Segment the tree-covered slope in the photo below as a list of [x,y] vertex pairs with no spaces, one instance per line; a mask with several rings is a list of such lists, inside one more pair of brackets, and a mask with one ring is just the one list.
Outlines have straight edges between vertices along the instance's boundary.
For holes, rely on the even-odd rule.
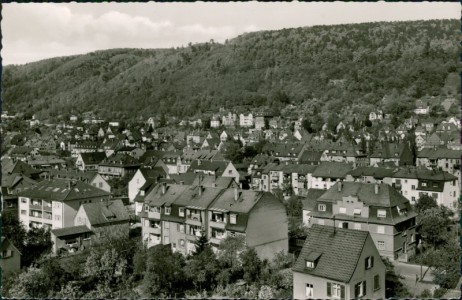
[[[241,35],[223,44],[214,43],[192,44],[185,48],[144,50],[138,49],[118,49],[94,52],[84,55],[50,59],[18,66],[3,67],[2,89],[3,109],[17,112],[34,113],[43,118],[56,116],[65,112],[79,113],[92,110],[104,116],[146,116],[166,113],[182,117],[226,107],[252,107],[268,105],[275,113],[288,103],[299,104],[303,102],[308,114],[326,114],[342,106],[342,113],[361,113],[379,106],[390,112],[398,112],[412,107],[414,100],[424,95],[458,94],[457,66],[459,54],[458,42],[459,24],[457,20],[422,21],[321,26],[257,32]],[[382,99],[387,95],[399,100],[400,106],[383,103]]]

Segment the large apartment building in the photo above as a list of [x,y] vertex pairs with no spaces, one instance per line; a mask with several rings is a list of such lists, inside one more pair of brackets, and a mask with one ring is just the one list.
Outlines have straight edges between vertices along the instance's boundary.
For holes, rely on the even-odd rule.
[[45,227],[50,229],[54,229],[68,227],[74,225],[74,218],[81,205],[85,203],[91,203],[109,199],[110,193],[83,182],[79,181],[70,181],[62,179],[55,179],[53,180],[45,180],[19,194],[19,218],[28,229],[35,227]]
[[185,254],[191,254],[195,249],[195,242],[200,235],[205,234],[214,249],[217,249],[221,241],[228,236],[243,235],[248,246],[254,247],[262,257],[271,258],[277,251],[288,251],[287,218],[284,205],[270,193],[229,188],[207,187],[200,185],[193,186],[169,184],[162,183],[156,186],[146,195],[143,210],[141,214],[143,243],[148,247],[160,244],[171,244],[172,250]]
[[407,260],[408,251],[415,245],[415,236],[416,214],[413,210],[409,201],[392,187],[386,184],[379,184],[352,182],[338,182],[317,199],[315,206],[309,213],[309,227],[314,224],[368,231],[381,255],[394,259]]

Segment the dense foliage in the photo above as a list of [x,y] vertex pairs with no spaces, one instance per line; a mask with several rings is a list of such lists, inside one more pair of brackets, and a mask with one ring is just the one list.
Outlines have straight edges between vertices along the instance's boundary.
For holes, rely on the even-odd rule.
[[[87,110],[97,111],[104,117],[145,116],[170,114],[182,117],[216,110],[220,107],[246,108],[266,106],[276,116],[289,103],[300,105],[314,120],[322,116],[325,122],[331,117],[333,123],[335,116],[330,116],[333,108],[343,107],[340,114],[367,113],[378,106],[383,107],[385,113],[405,114],[414,105],[414,100],[424,95],[456,95],[459,90],[457,67],[459,51],[456,36],[459,32],[457,19],[423,21],[320,26],[248,33],[221,44],[212,41],[180,48],[147,50],[135,49],[118,49],[95,52],[83,55],[49,59],[20,66],[8,66],[3,69],[3,89],[4,109],[45,118],[67,112],[78,114]],[[320,122],[304,123],[308,130]]]

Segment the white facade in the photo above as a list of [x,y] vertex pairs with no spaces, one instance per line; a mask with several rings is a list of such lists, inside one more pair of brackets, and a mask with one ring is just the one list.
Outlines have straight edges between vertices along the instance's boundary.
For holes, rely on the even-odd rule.
[[240,114],[239,119],[239,125],[242,127],[253,127],[254,125],[254,119],[252,114],[250,112],[249,115]]

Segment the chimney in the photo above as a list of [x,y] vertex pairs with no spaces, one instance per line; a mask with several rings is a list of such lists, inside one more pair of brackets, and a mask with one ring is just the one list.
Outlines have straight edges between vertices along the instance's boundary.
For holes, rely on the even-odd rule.
[[379,192],[379,185],[377,182],[374,186],[376,196]]
[[71,183],[72,182],[68,181],[68,188],[70,191],[71,187]]
[[198,189],[199,195],[200,197],[202,195],[203,187],[202,185],[199,185]]
[[237,201],[239,196],[237,187],[235,187],[234,190],[234,200]]
[[198,166],[202,165],[201,164],[201,160],[199,158],[198,162]]
[[339,180],[337,181],[338,185],[338,192],[341,192],[342,190],[342,182]]
[[162,194],[163,196],[166,192],[166,184],[164,181],[162,184]]

